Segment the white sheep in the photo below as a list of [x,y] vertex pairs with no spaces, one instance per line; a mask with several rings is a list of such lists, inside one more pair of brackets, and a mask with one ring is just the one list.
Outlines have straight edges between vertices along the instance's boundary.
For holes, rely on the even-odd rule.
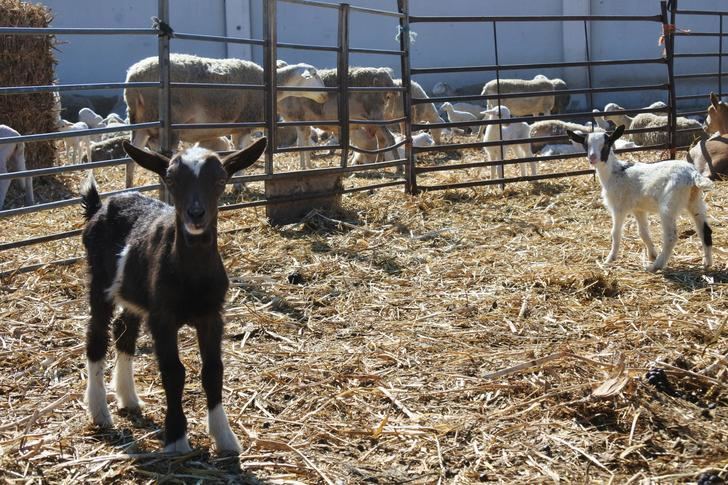
[[481,119],[480,117],[476,116],[469,112],[456,110],[451,103],[446,102],[441,105],[442,110],[446,112],[450,122],[468,122],[477,121]]
[[[88,135],[80,135],[80,136],[65,138],[63,140],[64,147],[67,159],[73,163],[77,163],[83,161],[83,156],[87,156],[87,161],[90,161],[92,157],[91,142]],[[83,122],[72,123],[66,120],[60,119],[59,131],[64,132],[81,131],[89,129],[88,125]]]
[[554,88],[555,94],[555,99],[553,111],[555,113],[564,113],[569,105],[571,98],[569,93],[560,93],[559,91],[567,90],[569,88],[563,79],[555,78],[550,79],[543,75],[538,75],[533,78],[536,80],[541,79],[545,79],[550,81]]
[[78,113],[78,117],[79,121],[87,124],[89,128],[99,128],[105,126],[104,118],[99,115],[89,108],[82,108]]
[[[616,125],[626,125],[629,130],[646,129],[652,128],[656,129],[663,128],[657,131],[629,134],[629,138],[637,145],[660,145],[668,143],[668,117],[651,113],[641,113],[631,117],[619,112],[625,109],[615,103],[608,103],[603,110],[614,114],[603,115],[603,121],[610,121]],[[702,125],[699,121],[679,116],[676,121],[676,145],[681,146],[691,145],[695,138],[705,139],[706,135],[702,130]],[[666,106],[663,102],[658,101],[643,109],[660,109]],[[694,130],[692,131],[681,131],[683,130]]]
[[[491,124],[487,126],[483,140],[485,142],[521,140],[528,140],[530,137],[530,128],[528,124],[524,122],[501,124],[500,129],[498,124]],[[509,148],[514,151],[517,158],[529,158],[534,156],[531,150],[530,142],[526,141],[522,143],[506,145],[502,148],[496,145],[482,148],[487,155],[489,161],[504,160],[503,153],[508,151]],[[490,120],[500,119],[506,120],[511,118],[511,113],[508,107],[504,106],[497,106],[480,113]],[[498,173],[498,178],[504,178],[504,174],[503,165],[491,165],[491,179],[496,179],[496,168]],[[532,177],[537,175],[537,165],[535,161],[529,162]],[[521,171],[521,176],[526,176],[526,169],[525,162],[519,164]]]
[[[444,123],[433,103],[412,104],[412,121],[416,123]],[[401,92],[395,92],[391,100],[389,100],[385,114],[386,119],[395,119],[403,116]],[[428,97],[423,88],[415,81],[411,81],[410,91],[412,99],[427,99]],[[435,141],[440,145],[443,129],[432,129],[432,135]],[[402,87],[402,79],[393,79],[395,86]],[[400,125],[400,133],[404,133],[404,121]]]
[[[0,144],[0,174],[5,174],[11,172],[21,172],[26,170],[25,149],[25,144],[22,142],[12,142]],[[24,189],[25,206],[33,205],[34,201],[32,177],[25,177],[20,179]],[[6,195],[12,179],[4,179],[0,181],[0,210],[3,207]],[[5,125],[0,125],[0,138],[9,138],[22,136],[17,131]]]
[[[567,130],[588,132],[597,131],[605,131],[600,128],[559,120],[542,120],[534,123],[530,125],[530,136],[532,139],[561,136],[566,137]],[[551,141],[532,141],[531,148],[534,153],[538,153],[542,151],[545,146],[551,144],[555,143]]]
[[[653,272],[665,267],[677,242],[676,218],[683,210],[690,214],[703,244],[703,263],[706,268],[712,265],[712,231],[706,220],[706,208],[703,198],[703,191],[712,187],[712,182],[700,174],[693,165],[681,160],[670,160],[648,164],[627,162],[617,159],[612,148],[615,141],[624,133],[625,125],[620,125],[612,134],[602,133],[587,133],[569,131],[568,136],[575,142],[581,144],[586,151],[589,162],[595,168],[602,187],[602,196],[605,204],[612,216],[612,246],[605,263],[612,263],[618,257],[624,221],[629,213],[633,214],[637,220],[640,236],[644,243],[650,263],[645,267],[647,271]],[[658,256],[650,237],[647,217],[648,213],[659,213],[663,231],[663,246]]]
[[[528,97],[507,98],[508,94],[536,92],[554,92],[554,86],[550,80],[542,76],[536,76],[533,80],[513,79],[500,79],[499,87],[496,79],[492,80],[485,84],[482,90],[481,94],[495,96],[499,91],[502,96],[499,104],[508,106],[512,115],[517,117],[530,115],[537,116],[541,113],[548,116],[554,110],[555,96],[552,94]],[[488,99],[488,108],[492,108],[498,105],[498,99]]]

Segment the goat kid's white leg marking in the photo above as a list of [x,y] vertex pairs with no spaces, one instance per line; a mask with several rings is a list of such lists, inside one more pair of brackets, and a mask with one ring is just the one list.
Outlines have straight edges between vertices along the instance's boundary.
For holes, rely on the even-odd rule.
[[113,423],[108,407],[106,399],[106,391],[104,381],[104,372],[105,362],[103,359],[96,362],[87,361],[87,370],[88,376],[86,394],[88,412],[94,423],[102,427],[111,427]]
[[214,408],[208,411],[208,430],[215,440],[216,446],[219,451],[229,451],[240,452],[241,448],[239,442],[231,429],[226,415],[223,408],[222,402]]
[[115,276],[112,285],[106,290],[107,300],[112,301],[116,298],[121,288],[123,281],[125,264],[130,250],[130,246],[126,245],[121,252],[117,261],[117,266]]
[[163,450],[164,453],[179,453],[183,454],[185,453],[189,453],[191,450],[186,434],[183,437],[172,443],[166,445]]
[[612,233],[611,231],[612,243],[611,250],[605,261],[606,264],[614,262],[618,257],[622,234],[623,226],[625,218],[625,214],[620,212],[614,212],[612,216],[613,220]]
[[634,215],[638,225],[638,229],[640,237],[645,245],[646,250],[649,261],[653,261],[657,258],[657,253],[651,238],[649,230],[649,225],[647,215],[645,212],[635,212]]
[[114,377],[113,382],[119,407],[123,409],[138,409],[140,405],[140,401],[136,393],[133,372],[133,356],[122,352],[117,352],[116,362],[114,370]]
[[661,214],[663,233],[663,246],[661,252],[652,264],[649,265],[646,269],[651,273],[664,268],[670,258],[677,241],[677,231],[675,218],[670,214]]

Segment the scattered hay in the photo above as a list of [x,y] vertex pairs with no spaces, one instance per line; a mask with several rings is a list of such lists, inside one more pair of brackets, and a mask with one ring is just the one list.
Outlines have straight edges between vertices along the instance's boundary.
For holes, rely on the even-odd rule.
[[[701,271],[701,243],[694,234],[679,242],[668,272],[653,275],[642,270],[643,249],[634,224],[626,225],[623,257],[611,267],[599,266],[609,250],[610,214],[600,205],[598,183],[589,177],[531,184],[429,193],[410,198],[397,189],[345,196],[343,213],[312,213],[305,222],[274,229],[264,221],[264,208],[220,213],[220,248],[232,282],[226,309],[224,399],[233,428],[246,448],[238,458],[216,456],[205,430],[205,402],[194,333],[186,328],[180,332],[181,357],[186,367],[185,405],[194,453],[171,459],[156,454],[165,401],[148,337],[140,339],[135,379],[145,406],[141,415],[121,415],[111,404],[116,428],[103,432],[87,424],[82,403],[84,367],[83,335],[88,312],[83,265],[57,266],[0,280],[0,469],[8,481],[139,482],[144,481],[270,483],[397,483],[690,482],[714,472],[726,479],[728,459],[728,321],[725,256],[728,196],[721,181],[708,197],[717,251],[715,270]],[[76,207],[12,219],[14,235],[0,234],[10,240],[80,226],[80,211]],[[77,239],[3,253],[0,269],[81,255]],[[123,184],[123,169],[98,171],[100,186]],[[462,179],[466,174],[442,174],[433,182]],[[654,385],[658,368],[671,392]],[[542,167],[563,170],[571,161]]]
[[[55,84],[55,59],[53,53],[56,39],[52,36],[0,35],[0,86],[26,86]],[[57,131],[56,121],[59,114],[53,93],[35,93],[0,96],[0,123],[10,126],[23,135],[53,132]],[[43,5],[15,0],[0,0],[0,27],[48,27],[52,19],[52,15],[49,9]],[[56,149],[53,141],[27,143],[26,148],[27,169],[34,169],[53,166],[56,158]]]

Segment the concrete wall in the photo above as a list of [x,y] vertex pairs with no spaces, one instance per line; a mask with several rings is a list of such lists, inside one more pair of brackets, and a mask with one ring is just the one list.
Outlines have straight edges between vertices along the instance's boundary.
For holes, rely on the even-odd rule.
[[[515,0],[415,0],[410,2],[412,15],[587,15],[659,15],[659,0]],[[132,36],[113,37],[63,36],[59,52],[58,79],[62,83],[123,81],[127,67],[138,59],[157,53],[156,37]],[[583,22],[502,23],[497,26],[499,62],[503,64],[579,61],[586,58],[587,47]],[[456,24],[412,24],[417,36],[412,48],[412,67],[490,64],[495,62],[492,24],[460,23]],[[263,0],[170,0],[171,24],[176,31],[262,38]],[[55,12],[54,27],[148,27],[152,16],[156,14],[156,2],[149,0],[44,0]],[[592,22],[588,25],[589,53],[593,60],[660,57],[662,48],[657,45],[661,25],[647,22]],[[278,3],[278,29],[280,42],[335,45],[337,36],[337,10]],[[398,49],[396,19],[353,12],[351,18],[351,46]],[[665,65],[592,67],[591,74],[593,86],[632,85],[665,82],[667,75]],[[237,56],[262,62],[262,48],[214,43],[172,40],[173,51],[216,57]],[[506,71],[501,76],[528,78],[540,73],[565,79],[572,87],[587,87],[587,68],[577,68]],[[428,89],[440,80],[455,86],[483,83],[495,77],[495,72],[417,76],[416,80]],[[664,91],[594,95],[593,105],[601,106],[612,100],[629,107],[640,106],[665,97]],[[335,53],[280,49],[279,58],[292,62],[307,62],[320,67],[335,67]],[[693,38],[679,37],[676,42],[680,52],[717,52],[718,39],[706,37]],[[389,66],[399,75],[399,58],[391,56],[351,54],[351,64]],[[678,20],[678,26],[696,31],[718,31],[718,17],[683,17]],[[716,72],[717,59],[680,60],[676,62],[676,72]],[[679,94],[702,94],[718,87],[716,78],[678,83]],[[682,0],[681,8],[728,10],[721,0]],[[350,4],[390,10],[396,9],[396,0],[351,0]],[[571,110],[586,110],[589,99],[582,95],[573,97]]]

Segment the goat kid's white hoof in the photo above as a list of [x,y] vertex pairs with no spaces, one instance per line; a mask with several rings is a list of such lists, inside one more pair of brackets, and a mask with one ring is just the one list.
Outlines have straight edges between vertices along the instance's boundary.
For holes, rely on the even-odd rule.
[[216,448],[219,452],[234,452],[238,453],[242,450],[238,440],[230,427],[229,422],[221,404],[218,404],[216,407],[208,411],[208,430],[215,442]]
[[103,396],[103,402],[97,398],[89,397],[88,413],[94,424],[102,428],[109,428],[113,427],[113,421],[107,405],[105,401],[105,396]]
[[646,266],[645,269],[647,272],[654,273],[660,270],[665,266],[661,265],[658,265],[653,262],[653,263]]
[[169,453],[182,454],[191,452],[192,451],[186,435],[172,443],[166,445],[163,449],[163,453]]

